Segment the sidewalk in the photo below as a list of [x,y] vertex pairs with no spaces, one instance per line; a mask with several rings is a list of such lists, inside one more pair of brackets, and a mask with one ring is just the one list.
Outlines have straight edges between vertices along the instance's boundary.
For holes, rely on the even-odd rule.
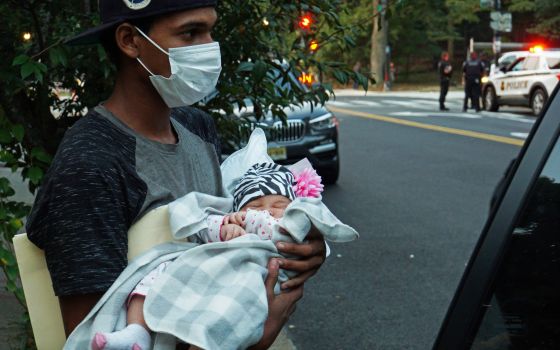
[[[6,281],[3,272],[0,272],[0,308],[1,312],[0,321],[0,350],[7,350],[20,349],[17,342],[21,341],[21,333],[22,327],[21,322],[23,314],[23,309],[13,295],[5,289]],[[33,196],[27,191],[26,186],[21,180],[21,176],[17,174],[13,174],[10,170],[0,166],[0,177],[5,177],[9,178],[16,193],[14,200],[30,203],[33,201]],[[282,330],[276,341],[270,349],[273,350],[295,350],[295,347],[289,338],[286,331]]]
[[22,327],[21,322],[23,313],[23,309],[12,294],[6,291],[4,287],[5,285],[5,276],[0,271],[0,310],[2,310],[0,320],[0,350],[9,350],[18,348],[16,345],[21,337]]

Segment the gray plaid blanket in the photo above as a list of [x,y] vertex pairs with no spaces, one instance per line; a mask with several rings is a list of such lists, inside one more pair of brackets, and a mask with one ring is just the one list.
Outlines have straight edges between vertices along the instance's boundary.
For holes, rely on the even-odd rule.
[[[175,339],[207,349],[244,349],[261,339],[268,310],[266,292],[263,281],[266,277],[268,259],[279,256],[274,244],[276,240],[288,240],[287,236],[279,231],[281,227],[288,230],[295,242],[303,242],[312,224],[330,241],[345,242],[358,238],[357,231],[342,223],[317,198],[298,198],[290,204],[274,232],[272,241],[261,240],[257,235],[248,234],[226,242],[209,243],[201,245],[172,243],[158,246],[133,261],[87,317],[68,339],[65,349],[87,349],[96,331],[111,331],[123,328],[126,323],[125,302],[128,294],[145,274],[165,260],[173,260],[147,295],[144,308],[145,320],[155,333],[153,348],[166,350],[175,348]],[[218,198],[198,193],[192,193],[170,204],[170,222],[174,236],[178,238],[192,237],[202,230],[207,229],[204,218],[209,213],[228,212],[231,199]],[[281,282],[289,277],[281,274]]]

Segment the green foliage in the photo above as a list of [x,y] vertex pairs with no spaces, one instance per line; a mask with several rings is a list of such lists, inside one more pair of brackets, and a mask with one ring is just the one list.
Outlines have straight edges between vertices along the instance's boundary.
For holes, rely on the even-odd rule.
[[[0,51],[4,54],[0,63],[0,164],[19,172],[28,181],[30,193],[35,193],[47,170],[64,132],[91,107],[106,99],[111,91],[114,68],[100,45],[72,47],[63,44],[66,38],[98,23],[97,1],[29,0],[23,1],[10,0],[0,2],[0,13],[7,14],[0,23]],[[323,78],[330,76],[342,83],[355,78],[366,88],[368,83],[366,78],[337,61],[323,59],[306,49],[310,40],[317,39],[321,48],[332,46],[347,48],[355,44],[351,28],[341,23],[339,14],[342,2],[338,0],[222,0],[218,8],[219,20],[213,36],[221,43],[223,68],[217,96],[201,107],[214,115],[220,130],[228,138],[239,137],[238,121],[223,116],[232,114],[234,103],[242,108],[249,99],[254,106],[254,116],[258,119],[268,113],[285,118],[284,108],[291,104],[323,104],[332,94],[332,85],[323,82]],[[29,206],[13,199],[14,191],[8,179],[0,177],[0,263],[8,281],[6,286],[24,306],[25,301],[18,279],[17,267],[11,243],[14,234],[22,230],[24,218],[30,210]],[[311,13],[316,22],[309,34],[296,29],[299,16],[304,13]],[[303,72],[317,75],[318,84],[305,88],[296,78]]]
[[512,0],[509,6],[509,10],[515,12],[534,12],[535,16],[535,24],[530,28],[527,31],[531,33],[535,33],[543,36],[555,39],[560,38],[560,2],[556,0]]

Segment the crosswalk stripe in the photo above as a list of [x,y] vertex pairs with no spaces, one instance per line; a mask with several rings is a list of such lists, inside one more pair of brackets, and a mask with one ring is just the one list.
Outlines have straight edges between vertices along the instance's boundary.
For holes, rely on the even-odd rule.
[[525,139],[527,138],[529,134],[528,133],[516,132],[511,132],[510,135],[516,137],[520,138]]
[[352,104],[347,102],[335,101],[328,101],[327,104],[329,105],[343,107],[352,107]]
[[434,109],[434,107],[416,103],[413,101],[409,101],[389,100],[383,100],[384,103],[386,103],[394,105],[406,107],[420,109]]
[[382,105],[381,103],[372,101],[358,100],[353,100],[349,102],[351,102],[357,104],[374,107],[381,107]]
[[435,111],[431,112],[417,111],[403,111],[399,112],[393,112],[389,114],[393,116],[416,117],[429,117],[427,116],[436,117],[450,117],[455,118],[476,119],[480,119],[483,117],[477,114],[457,113],[443,112]]

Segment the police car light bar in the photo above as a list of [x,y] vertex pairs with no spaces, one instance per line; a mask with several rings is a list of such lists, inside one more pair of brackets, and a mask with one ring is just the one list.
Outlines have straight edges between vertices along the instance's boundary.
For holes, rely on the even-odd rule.
[[543,52],[544,48],[542,45],[537,45],[530,47],[529,50],[531,53],[539,53]]

